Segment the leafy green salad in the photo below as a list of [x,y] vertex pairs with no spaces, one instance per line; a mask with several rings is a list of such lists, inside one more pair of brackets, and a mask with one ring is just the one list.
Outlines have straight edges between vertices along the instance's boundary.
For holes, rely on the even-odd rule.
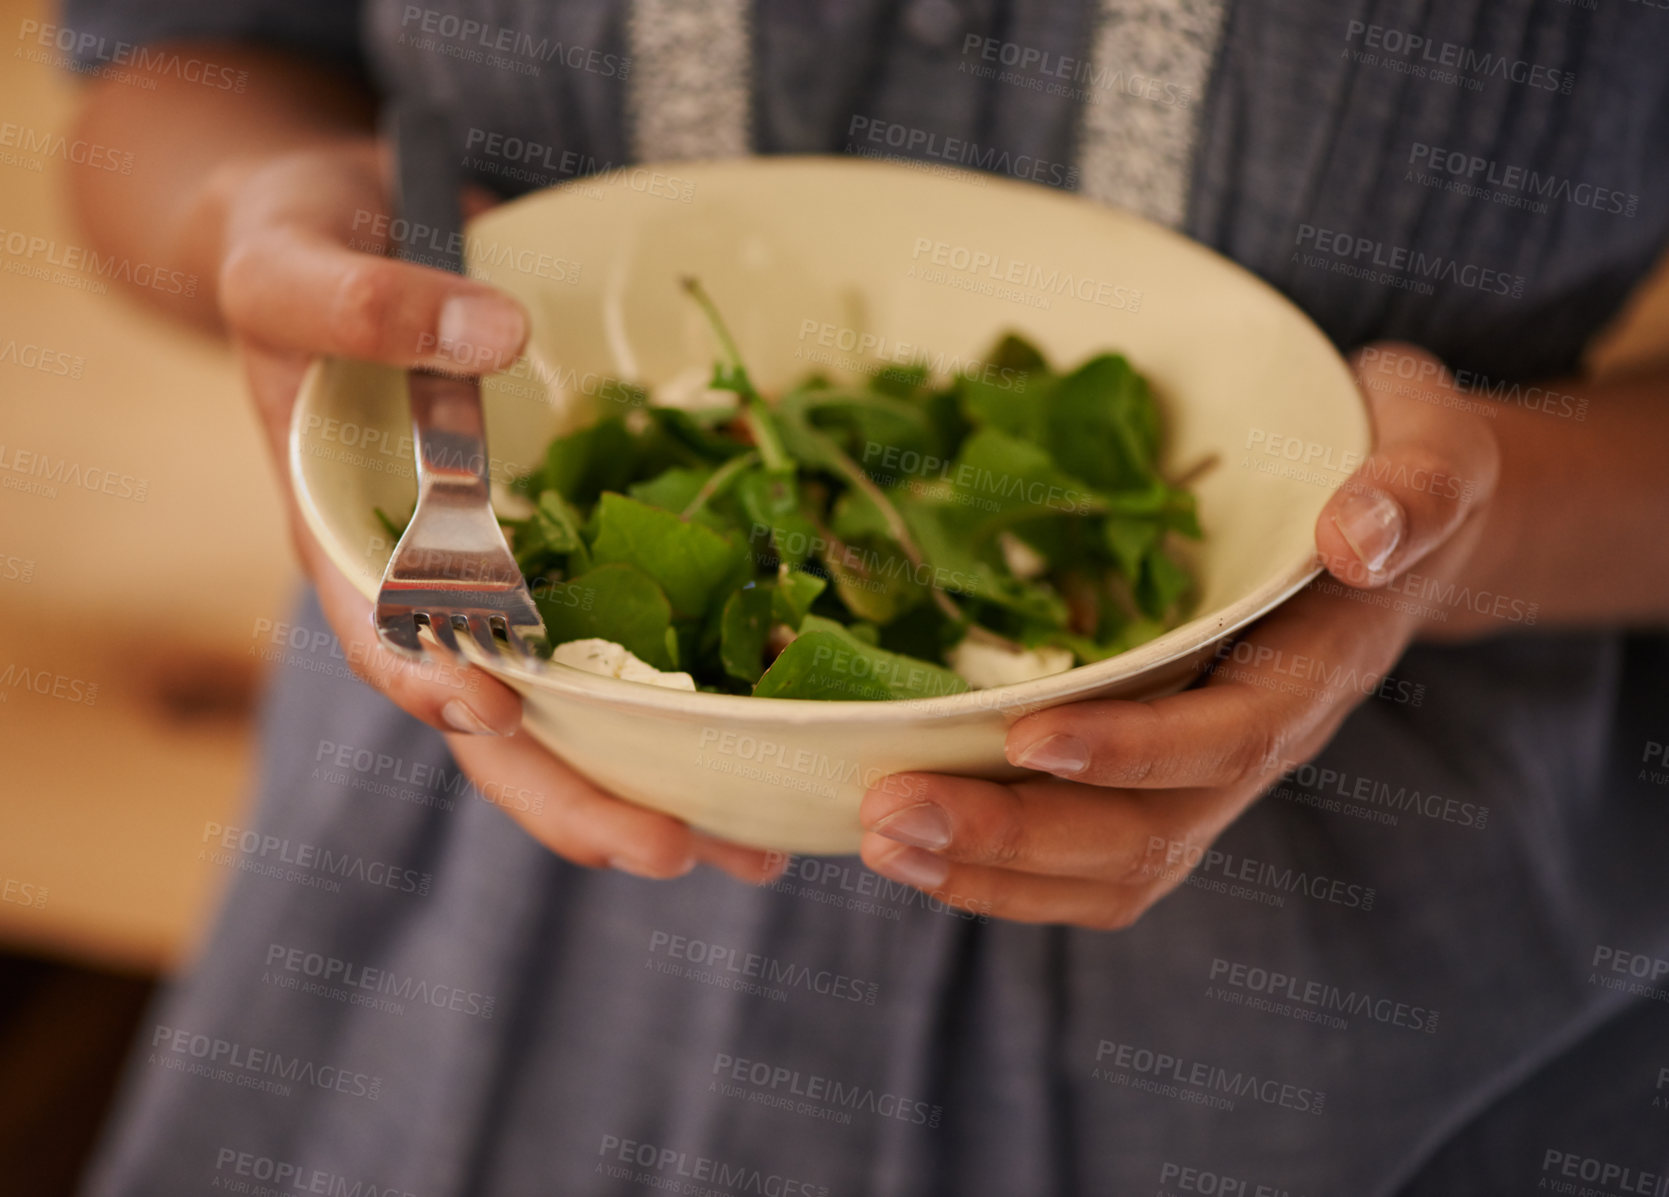
[[503,523],[543,617],[555,661],[678,688],[778,698],[845,700],[923,698],[1024,681],[1111,656],[1157,635],[1185,614],[1192,578],[1173,554],[1172,535],[1200,537],[1193,495],[1158,472],[1161,420],[1147,383],[1121,355],[1100,354],[1061,374],[1026,340],[1008,334],[978,370],[937,385],[923,366],[883,368],[860,386],[813,375],[770,404],[757,391],[717,311],[695,281],[684,285],[712,323],[720,352],[704,409],[640,404],[552,441],[539,468],[514,483],[532,512]]

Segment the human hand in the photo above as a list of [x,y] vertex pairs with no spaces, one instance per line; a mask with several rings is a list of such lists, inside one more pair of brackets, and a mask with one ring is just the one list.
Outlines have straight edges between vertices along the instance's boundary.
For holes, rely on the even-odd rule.
[[436,659],[411,662],[384,649],[373,628],[370,602],[332,565],[298,513],[289,485],[286,448],[292,409],[303,373],[316,355],[339,355],[405,367],[424,366],[490,372],[514,362],[528,334],[527,315],[510,296],[468,278],[384,257],[388,212],[387,155],[367,138],[284,155],[242,174],[227,202],[218,290],[221,314],[239,349],[263,430],[274,458],[299,559],[315,585],[325,614],[355,672],[409,713],[444,732],[459,764],[484,794],[534,795],[539,799],[500,804],[533,836],[553,851],[584,866],[610,865],[645,877],[674,878],[703,860],[747,881],[762,881],[781,871],[781,860],[694,832],[684,823],[599,791],[520,731],[522,702],[515,692],[478,667]]
[[[1372,686],[1295,680],[1296,661],[1314,662],[1324,678],[1382,679],[1422,627],[1424,615],[1411,604],[1362,601],[1418,563],[1422,574],[1443,584],[1459,575],[1476,547],[1499,473],[1499,448],[1488,420],[1443,405],[1442,366],[1416,347],[1386,345],[1356,357],[1356,377],[1366,396],[1375,432],[1375,450],[1317,518],[1316,545],[1327,574],[1248,630],[1202,686],[1150,702],[1092,700],[1058,707],[1017,719],[1006,736],[1008,761],[1039,772],[1010,784],[931,774],[897,774],[867,794],[861,806],[863,860],[877,873],[937,894],[955,905],[1018,921],[1113,929],[1126,927],[1184,879],[1218,835],[1286,771],[1318,754]],[[1422,368],[1413,384],[1398,376],[1396,364],[1410,357]]]

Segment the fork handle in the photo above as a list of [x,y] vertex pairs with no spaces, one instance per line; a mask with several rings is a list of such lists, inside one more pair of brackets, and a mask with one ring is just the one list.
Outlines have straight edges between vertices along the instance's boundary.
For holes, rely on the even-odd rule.
[[411,370],[407,376],[417,461],[419,503],[433,489],[439,487],[460,498],[480,496],[483,502],[489,497],[489,462],[486,454],[483,415],[478,380],[423,370]]

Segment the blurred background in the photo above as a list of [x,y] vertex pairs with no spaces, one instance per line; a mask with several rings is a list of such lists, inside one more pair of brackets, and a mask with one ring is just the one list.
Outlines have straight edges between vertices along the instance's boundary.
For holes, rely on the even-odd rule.
[[[113,284],[72,265],[32,274],[46,255],[17,252],[18,236],[45,238],[67,264],[85,244],[66,200],[73,171],[104,168],[73,161],[76,79],[20,53],[8,54],[0,80],[0,1175],[0,1189],[42,1197],[69,1191],[106,1106],[125,1050],[157,979],[189,958],[227,874],[195,858],[205,823],[237,823],[250,765],[267,629],[286,619],[297,581],[267,459],[258,442],[235,360],[225,346],[161,322]],[[1591,347],[1593,373],[1626,371],[1669,345],[1669,271],[1661,268],[1617,324]],[[20,45],[27,22],[53,19],[42,0],[0,0],[0,41]],[[103,471],[130,478],[110,494],[33,473],[43,461],[48,471]]]

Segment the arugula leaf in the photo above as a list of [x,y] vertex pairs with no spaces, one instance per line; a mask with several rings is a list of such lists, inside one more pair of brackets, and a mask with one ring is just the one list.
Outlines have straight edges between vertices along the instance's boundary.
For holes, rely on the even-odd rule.
[[815,524],[802,513],[799,487],[794,470],[774,470],[758,467],[743,472],[733,485],[736,497],[752,526],[748,531],[748,543],[755,544],[762,529],[769,529],[772,543],[779,558],[790,566],[802,565],[820,538]]
[[811,606],[828,585],[827,579],[782,565],[779,569],[778,579],[770,589],[772,596],[772,620],[797,629],[810,611]]
[[1163,547],[1157,545],[1144,556],[1141,573],[1135,588],[1136,603],[1144,615],[1154,620],[1162,620],[1169,615],[1192,585],[1191,575],[1164,551]]
[[589,548],[596,564],[629,563],[641,570],[660,586],[678,617],[699,617],[706,613],[720,590],[740,577],[748,564],[745,546],[711,528],[682,520],[675,514],[617,493],[603,493],[597,508],[597,530]]
[[758,681],[764,669],[763,659],[773,609],[773,591],[765,587],[749,584],[731,594],[722,611],[720,634],[720,661],[728,676],[751,684]]
[[838,700],[877,700],[932,697],[968,691],[968,684],[952,671],[926,661],[897,654],[864,642],[838,623],[813,615],[803,621],[799,636],[785,648],[760,679],[753,692],[761,697]]
[[543,619],[550,647],[573,640],[595,637],[619,643],[647,663],[661,669],[676,669],[677,659],[668,646],[672,612],[666,596],[650,577],[631,564],[617,563],[598,566],[569,581],[538,587],[533,596]]
[[1103,530],[1105,542],[1120,572],[1132,582],[1139,578],[1143,560],[1160,538],[1161,526],[1153,520],[1122,516],[1111,516],[1106,519]]
[[566,564],[569,572],[580,572],[590,567],[589,554],[580,533],[578,514],[556,490],[547,490],[540,493],[534,512],[530,517],[512,525],[516,560],[524,575],[535,575],[554,564],[558,558],[567,558]]

